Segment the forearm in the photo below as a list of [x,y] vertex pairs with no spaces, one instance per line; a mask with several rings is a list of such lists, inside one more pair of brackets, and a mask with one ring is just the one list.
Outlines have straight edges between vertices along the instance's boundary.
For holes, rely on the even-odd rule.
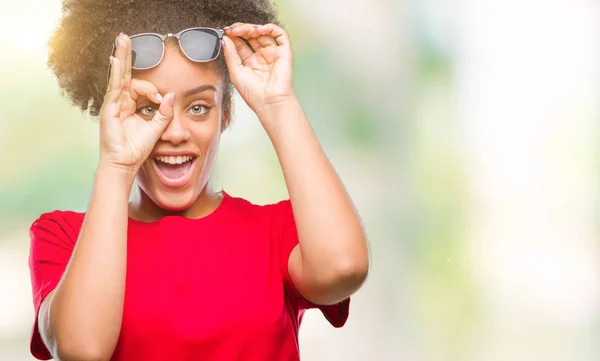
[[133,177],[109,166],[100,165],[96,171],[94,188],[88,210],[78,240],[67,268],[49,303],[50,326],[58,351],[63,347],[67,353],[83,353],[88,356],[103,359],[113,353],[120,331],[123,309],[125,285],[126,265],[128,209],[128,196],[133,181]]
[[266,114],[259,115],[274,146],[282,167],[293,210],[298,232],[302,264],[303,277],[311,282],[331,285],[344,278],[357,276],[363,280],[368,268],[368,253],[364,232],[358,215],[342,183],[321,147],[299,103],[295,99]]

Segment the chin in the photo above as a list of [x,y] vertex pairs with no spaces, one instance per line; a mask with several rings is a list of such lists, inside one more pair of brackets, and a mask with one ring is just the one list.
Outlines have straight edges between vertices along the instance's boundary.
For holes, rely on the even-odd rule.
[[194,203],[196,199],[194,192],[190,189],[191,190],[168,191],[156,190],[148,195],[154,202],[157,206],[167,211],[176,212],[183,211],[191,207]]

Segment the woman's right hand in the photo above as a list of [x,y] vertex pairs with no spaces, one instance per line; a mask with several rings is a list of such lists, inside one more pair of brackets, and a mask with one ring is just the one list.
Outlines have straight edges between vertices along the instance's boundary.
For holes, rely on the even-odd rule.
[[[107,90],[100,113],[100,159],[102,163],[117,167],[135,174],[144,161],[148,158],[157,141],[173,118],[173,109],[174,93],[169,93],[163,97],[159,93],[155,85],[147,81],[132,79],[132,63],[131,40],[126,35],[122,34],[117,37],[115,56],[110,58],[112,66]],[[151,120],[147,120],[138,115],[136,103],[140,97],[145,97],[152,102],[160,105],[155,115]]]

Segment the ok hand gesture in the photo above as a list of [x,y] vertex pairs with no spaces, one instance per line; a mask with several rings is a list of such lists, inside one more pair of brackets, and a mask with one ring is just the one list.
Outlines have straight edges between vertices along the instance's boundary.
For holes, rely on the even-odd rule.
[[[174,93],[169,93],[163,97],[152,83],[132,78],[132,62],[131,39],[123,34],[117,36],[115,56],[110,58],[111,66],[109,82],[103,105],[100,111],[100,151],[101,161],[117,167],[123,168],[135,174],[141,165],[149,156],[155,144],[172,119],[173,115],[173,109]],[[146,120],[137,114],[136,103],[139,97],[145,97],[156,104],[161,104],[155,116],[150,120]]]

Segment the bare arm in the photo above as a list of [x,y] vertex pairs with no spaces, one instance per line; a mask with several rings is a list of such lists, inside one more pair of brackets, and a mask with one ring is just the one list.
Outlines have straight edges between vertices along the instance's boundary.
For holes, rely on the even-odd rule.
[[39,327],[43,339],[54,357],[62,361],[79,360],[109,360],[112,355],[118,339],[121,325],[125,288],[128,209],[128,196],[133,180],[133,176],[110,166],[100,165],[96,172],[93,193],[80,235],[67,268],[58,286],[43,301],[39,314]]
[[357,290],[366,278],[369,266],[368,249],[363,229],[358,215],[343,185],[319,144],[299,103],[294,99],[269,108],[268,112],[260,114],[261,120],[275,148],[282,167],[294,213],[300,243],[291,253],[288,266],[291,279],[298,291],[308,300],[317,304],[333,304],[345,299]]
[[[175,93],[170,93],[161,98],[156,87],[151,83],[131,78],[131,40],[125,35],[119,35],[115,58],[111,57],[111,76],[100,114],[100,164],[96,171],[94,188],[86,216],[77,242],[65,271],[56,289],[50,293],[42,303],[38,321],[42,338],[54,357],[62,361],[107,361],[111,358],[117,343],[121,327],[125,289],[128,211],[128,197],[135,175],[152,150],[156,142],[173,117],[172,101]],[[138,96],[144,96],[161,106],[152,120],[145,120],[135,113]]]
[[[366,278],[369,266],[368,248],[360,220],[345,189],[319,144],[296,97],[293,82],[293,56],[290,42],[287,32],[275,24],[258,25],[237,23],[225,28],[224,53],[232,82],[248,105],[254,110],[273,143],[282,167],[291,201],[300,243],[291,253],[288,266],[291,280],[304,298],[316,304],[334,304],[348,297],[359,288]],[[241,38],[248,40],[252,50]]]

